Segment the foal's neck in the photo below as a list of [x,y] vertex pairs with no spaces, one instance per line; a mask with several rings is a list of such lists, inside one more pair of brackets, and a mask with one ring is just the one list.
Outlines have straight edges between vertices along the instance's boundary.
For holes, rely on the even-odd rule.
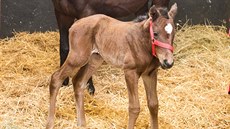
[[150,30],[149,32],[150,28],[150,20],[152,19],[149,18],[141,22],[140,23],[140,24],[142,28],[142,34],[143,38],[147,40],[149,42],[151,42]]
[[136,25],[137,23],[140,29],[138,36],[139,42],[137,43],[142,45],[141,46],[145,48],[145,49],[151,53],[151,38],[149,28],[150,30],[149,26],[150,28],[150,20],[152,19],[149,19],[151,18],[147,19],[141,22],[136,23]]

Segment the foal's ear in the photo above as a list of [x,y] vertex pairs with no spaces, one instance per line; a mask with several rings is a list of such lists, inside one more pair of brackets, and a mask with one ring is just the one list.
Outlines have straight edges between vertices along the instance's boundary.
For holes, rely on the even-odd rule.
[[168,14],[172,19],[174,19],[176,14],[177,14],[177,4],[175,2],[171,7],[170,12],[169,10]]
[[159,14],[158,13],[155,5],[154,5],[150,8],[149,13],[149,15],[152,19],[154,22],[159,16]]

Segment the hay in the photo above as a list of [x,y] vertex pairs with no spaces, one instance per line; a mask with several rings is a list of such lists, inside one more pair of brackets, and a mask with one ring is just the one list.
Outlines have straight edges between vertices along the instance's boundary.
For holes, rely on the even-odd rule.
[[[227,36],[223,27],[206,26],[186,26],[177,32],[175,43],[176,50],[175,53],[175,64],[173,68],[167,71],[159,69],[158,94],[160,107],[159,110],[159,123],[161,128],[174,129],[214,128],[223,129],[230,128],[230,97],[227,93],[227,89],[230,82],[230,38]],[[59,42],[58,44],[59,37],[57,32],[34,33],[31,34],[25,32],[21,33],[16,33],[14,37],[0,40],[0,59],[1,63],[0,72],[0,128],[29,128],[31,129],[44,128],[48,111],[48,87],[50,76],[59,66]],[[103,65],[94,76],[94,83],[96,87],[96,92],[94,98],[86,94],[85,104],[87,123],[87,128],[126,128],[127,124],[128,114],[127,109],[128,105],[127,92],[122,71],[116,68],[107,65]],[[55,128],[77,128],[75,114],[75,104],[73,94],[72,87],[62,87],[58,96],[55,124]],[[136,125],[137,128],[149,128],[149,115],[142,81],[140,80],[139,94],[141,105],[141,112]]]

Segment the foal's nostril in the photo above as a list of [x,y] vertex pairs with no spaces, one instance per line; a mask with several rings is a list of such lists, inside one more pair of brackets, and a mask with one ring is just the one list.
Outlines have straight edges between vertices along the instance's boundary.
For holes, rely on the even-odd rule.
[[172,67],[174,62],[169,63],[167,59],[163,60],[163,62],[165,64],[163,64],[165,68],[171,68]]

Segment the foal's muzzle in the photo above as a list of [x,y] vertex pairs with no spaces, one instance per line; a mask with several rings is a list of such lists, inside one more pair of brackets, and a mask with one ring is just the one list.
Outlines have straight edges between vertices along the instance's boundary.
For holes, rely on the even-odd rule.
[[174,63],[175,62],[170,62],[166,59],[162,61],[164,62],[162,63],[161,64],[162,69],[168,69],[172,67]]

